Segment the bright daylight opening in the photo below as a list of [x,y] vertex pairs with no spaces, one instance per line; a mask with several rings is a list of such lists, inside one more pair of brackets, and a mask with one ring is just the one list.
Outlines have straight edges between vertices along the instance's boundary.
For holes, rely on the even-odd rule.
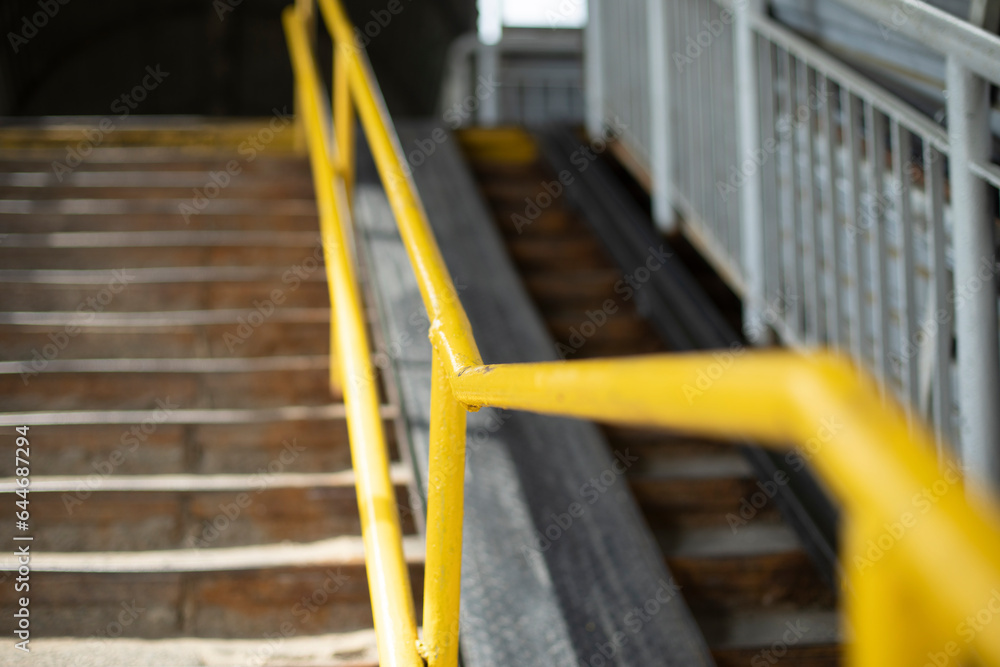
[[479,35],[484,43],[496,43],[502,32],[502,26],[519,27],[581,28],[587,23],[587,0],[478,0],[479,16]]

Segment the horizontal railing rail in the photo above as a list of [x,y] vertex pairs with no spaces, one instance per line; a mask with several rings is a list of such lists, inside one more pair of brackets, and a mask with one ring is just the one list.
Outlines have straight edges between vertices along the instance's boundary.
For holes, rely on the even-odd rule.
[[[951,460],[940,467],[929,432],[920,424],[912,426],[900,406],[882,404],[877,386],[842,359],[827,354],[745,353],[723,369],[713,355],[653,355],[625,359],[484,365],[464,311],[408,172],[366,56],[354,43],[350,26],[338,0],[319,0],[319,8],[335,44],[332,104],[327,106],[309,37],[311,2],[288,8],[283,16],[296,80],[297,97],[313,168],[332,305],[331,386],[344,392],[366,552],[366,562],[381,665],[457,665],[466,423],[467,411],[488,406],[687,431],[732,439],[753,438],[777,447],[793,443],[845,506],[847,539],[842,556],[851,631],[850,664],[876,667],[923,664],[931,653],[974,650],[987,663],[1000,665],[1000,623],[982,625],[964,645],[956,642],[965,618],[988,606],[1000,587],[1000,515],[991,499],[972,506]],[[419,642],[388,466],[351,243],[350,185],[354,178],[352,129],[357,112],[410,258],[429,317],[433,356],[423,629]]]
[[939,51],[953,56],[982,77],[995,81],[1000,81],[1000,37],[932,5],[922,0],[837,0],[871,19]]

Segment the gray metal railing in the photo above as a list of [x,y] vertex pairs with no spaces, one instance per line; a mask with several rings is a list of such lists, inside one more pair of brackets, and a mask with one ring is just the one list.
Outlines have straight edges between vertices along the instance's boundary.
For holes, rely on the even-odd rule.
[[989,85],[1000,81],[1000,38],[921,1],[842,0],[842,7],[873,23],[885,37],[913,39],[945,60],[947,126],[770,17],[764,0],[590,0],[591,20],[586,32],[585,67],[588,129],[595,134],[612,121],[626,128],[621,143],[652,185],[655,218],[664,231],[682,230],[744,299],[746,334],[757,343],[776,337],[793,346],[829,345],[844,350],[877,375],[885,389],[933,424],[941,442],[954,442],[969,473],[995,484],[1000,478],[1000,384],[994,220],[1000,168],[991,158]]
[[452,46],[447,63],[441,101],[442,113],[445,120],[456,119],[463,125],[484,125],[511,124],[532,125],[555,121],[582,123],[584,116],[582,58],[582,32],[578,29],[534,29],[515,28],[505,30],[500,41],[493,45],[482,44],[474,34],[459,39]]

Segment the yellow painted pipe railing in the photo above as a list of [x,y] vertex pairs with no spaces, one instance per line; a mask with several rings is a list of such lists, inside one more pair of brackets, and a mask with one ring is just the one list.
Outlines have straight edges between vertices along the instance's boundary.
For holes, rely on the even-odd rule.
[[[685,431],[730,439],[750,438],[776,447],[795,443],[800,461],[808,461],[845,508],[842,560],[851,666],[875,667],[959,664],[971,657],[1000,667],[1000,585],[1000,514],[992,498],[970,497],[953,461],[938,462],[929,434],[921,424],[910,428],[901,407],[885,405],[875,384],[842,359],[823,353],[749,352],[722,360],[711,354],[655,355],[625,359],[484,365],[408,171],[365,54],[355,43],[350,25],[338,0],[319,0],[319,9],[335,45],[331,104],[327,104],[311,47],[312,2],[303,0],[283,13],[296,82],[296,94],[314,175],[331,299],[331,386],[344,392],[366,553],[366,562],[381,665],[457,665],[465,451],[466,411],[488,406]],[[354,181],[353,128],[355,110],[373,154],[429,314],[433,359],[423,632],[419,641],[396,509],[351,244],[350,192]]]

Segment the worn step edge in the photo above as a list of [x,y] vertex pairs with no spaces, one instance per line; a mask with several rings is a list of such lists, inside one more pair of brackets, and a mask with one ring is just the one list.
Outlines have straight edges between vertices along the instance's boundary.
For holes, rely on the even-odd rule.
[[[14,188],[71,190],[78,188],[108,188],[112,189],[139,188],[204,188],[211,182],[210,177],[212,170],[141,170],[121,172],[91,172],[83,171],[57,176],[52,169],[43,171],[26,169],[26,170],[0,172],[0,187]],[[264,175],[252,172],[236,175],[226,188],[251,188],[259,185],[280,186],[311,185],[304,174],[295,174],[291,177],[275,175]]]
[[[344,420],[347,415],[346,407],[341,403],[313,406],[284,406],[275,408],[253,409],[173,409],[165,400],[163,407],[155,410],[69,411],[0,413],[0,426],[13,426],[118,424],[166,423],[171,424],[233,424],[320,420]],[[384,419],[394,419],[398,417],[398,408],[392,405],[381,405],[380,416]]]
[[[170,267],[95,269],[0,269],[0,284],[55,285],[107,285],[116,280],[122,285],[147,284],[228,283],[257,283],[280,280],[287,269],[262,266],[180,266]],[[296,277],[301,282],[326,282],[325,272],[314,271]]]
[[802,546],[793,530],[782,523],[758,519],[732,528],[728,526],[680,527],[676,529],[654,531],[656,538],[667,558],[719,558],[748,557],[800,551]]
[[316,217],[316,203],[310,199],[278,199],[262,200],[240,199],[215,199],[200,211],[195,209],[191,199],[163,198],[154,200],[136,199],[72,199],[68,198],[55,200],[25,198],[0,200],[0,214],[28,215],[49,214],[81,214],[132,215],[141,213],[167,212],[181,217],[187,207],[200,216],[237,213],[242,215],[261,216],[281,215]]
[[[26,311],[0,312],[0,325],[37,326],[47,327],[56,326],[101,327],[172,327],[220,324],[228,325],[238,322],[240,318],[246,318],[248,312],[257,312],[250,309],[214,309],[210,310],[193,310],[130,312]],[[268,317],[267,321],[306,323],[330,322],[330,308],[276,308]]]
[[49,249],[78,248],[88,248],[177,247],[296,247],[317,246],[320,237],[318,233],[290,231],[277,232],[250,230],[186,230],[180,231],[59,232],[11,233],[6,235],[0,248],[23,247],[37,247]]
[[78,664],[82,655],[91,656],[94,661],[85,664],[102,664],[107,666],[168,665],[175,667],[217,667],[260,664],[264,655],[268,664],[294,665],[298,667],[378,667],[377,641],[374,630],[360,630],[352,632],[282,637],[277,642],[273,638],[241,639],[173,638],[160,640],[87,638],[44,637],[31,639],[31,653],[24,653],[15,649],[12,642],[0,647],[0,660],[3,664],[46,666]]
[[[158,475],[111,475],[102,478],[96,492],[207,492],[261,490],[259,473],[251,474],[220,474],[200,475],[196,474]],[[355,477],[353,469],[328,473],[292,473],[272,474],[267,477],[267,489],[322,488],[347,488],[355,486]],[[31,493],[57,493],[78,491],[81,487],[88,488],[88,478],[76,476],[42,476],[31,478],[30,489]],[[410,483],[412,476],[407,468],[399,464],[390,466],[390,481],[398,487]],[[13,478],[0,478],[0,493],[12,493],[21,488]]]
[[700,625],[713,649],[749,647],[768,647],[775,643],[783,642],[787,645],[814,645],[837,644],[844,639],[838,612],[828,609],[756,608],[708,616],[696,613]]
[[[305,371],[326,369],[329,365],[329,355],[244,357],[228,358],[209,357],[203,358],[161,358],[55,359],[49,361],[38,373],[192,373],[196,374],[235,373],[278,371]],[[35,372],[29,361],[2,361],[0,365],[0,374],[18,374],[24,371],[26,366]]]
[[[692,479],[754,479],[753,469],[739,452],[734,449],[730,452],[708,453],[703,455],[669,456],[650,462],[639,461],[629,473],[629,478],[636,481]],[[629,456],[629,447],[619,445],[617,449],[625,456]]]
[[[248,547],[227,547],[212,549],[184,549],[138,552],[57,553],[49,552],[31,553],[31,567],[34,572],[63,572],[123,574],[138,573],[170,573],[223,571],[324,566],[364,566],[364,542],[361,536],[339,536],[310,543],[257,545]],[[403,551],[407,563],[418,565],[424,562],[423,538],[416,536],[403,536]],[[18,571],[18,556],[11,554],[0,557],[0,571]]]

